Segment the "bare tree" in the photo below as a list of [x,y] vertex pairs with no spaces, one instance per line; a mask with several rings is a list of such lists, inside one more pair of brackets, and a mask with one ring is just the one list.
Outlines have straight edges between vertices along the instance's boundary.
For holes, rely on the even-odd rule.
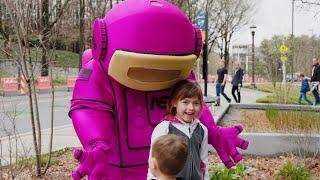
[[11,27],[9,23],[8,22],[10,18],[9,18],[7,14],[7,10],[2,1],[0,3],[0,33],[4,39],[4,47],[2,48],[0,48],[6,55],[9,59],[11,53],[10,53],[11,35]]
[[[55,25],[63,14],[70,0],[65,0],[63,5],[61,5],[61,1],[58,1],[54,6],[56,10],[49,10],[49,0],[41,0],[41,27],[40,31],[41,41],[43,42],[42,47],[42,57],[41,61],[42,67],[41,72],[41,76],[48,76],[48,63],[46,51],[44,50],[47,46],[48,48],[48,43],[50,35],[50,33]],[[54,15],[53,11],[57,11],[57,16],[52,16]],[[49,20],[52,19],[52,21]]]
[[281,43],[280,42],[280,38],[279,36],[275,36],[271,39],[273,40],[264,40],[261,42],[260,51],[263,56],[263,62],[264,66],[263,66],[266,70],[269,77],[267,78],[270,79],[273,83],[273,87],[276,88],[276,83],[280,78],[279,68],[281,68],[279,58],[280,60],[280,53],[278,49],[279,49]]
[[302,2],[300,3],[311,5],[320,5],[320,1],[318,0],[299,0]]
[[234,33],[235,32],[239,30],[244,26],[248,24],[250,19],[250,15],[254,10],[255,5],[254,5],[253,1],[249,0],[217,0],[214,5],[214,7],[219,10],[217,11],[213,11],[217,13],[214,17],[215,17],[218,24],[216,27],[218,31],[219,33],[220,31],[220,37],[222,41],[221,47],[223,47],[223,55],[227,68],[229,65],[229,52],[230,42]]
[[[6,136],[7,137],[0,140],[1,151],[0,152],[0,167],[5,165],[9,168],[4,172],[0,171],[0,179],[5,173],[13,179],[19,174],[24,167],[29,165],[27,161],[21,161],[24,163],[18,163],[18,159],[28,159],[30,154],[25,145],[23,141],[19,135],[19,132],[17,128],[17,124],[18,116],[21,115],[24,110],[18,107],[22,102],[22,100],[18,98],[11,98],[4,100],[3,98],[0,103],[0,137]],[[2,145],[5,145],[4,149],[3,150]],[[3,157],[4,154],[7,157]],[[9,155],[9,159],[7,159],[8,157]]]
[[[13,58],[19,67],[21,71],[23,76],[27,83],[30,117],[30,121],[32,129],[33,143],[36,159],[36,175],[39,176],[45,173],[50,163],[50,157],[52,146],[53,129],[54,95],[54,88],[52,87],[51,93],[52,91],[51,128],[51,132],[49,150],[49,159],[43,173],[41,170],[41,126],[39,117],[39,113],[37,97],[35,85],[35,68],[34,61],[38,61],[37,56],[33,57],[35,56],[30,52],[38,52],[41,48],[43,53],[49,55],[51,51],[51,58],[47,59],[49,60],[48,68],[50,69],[51,61],[54,51],[50,50],[47,47],[46,43],[43,38],[39,38],[40,40],[40,46],[32,46],[28,41],[28,32],[36,32],[38,26],[32,26],[29,20],[32,19],[33,13],[30,13],[32,5],[32,1],[20,2],[22,1],[13,1],[5,0],[5,5],[8,10],[13,29],[12,32],[16,38],[16,42],[18,46],[18,49],[12,49],[13,53]],[[50,23],[49,30],[51,30],[58,19],[54,19],[54,21]],[[33,24],[41,24],[38,22],[33,22]],[[52,72],[50,76],[52,81]]]

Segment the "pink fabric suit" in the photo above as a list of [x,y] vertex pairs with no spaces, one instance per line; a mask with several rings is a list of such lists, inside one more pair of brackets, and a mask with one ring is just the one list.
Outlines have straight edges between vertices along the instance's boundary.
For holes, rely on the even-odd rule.
[[[199,55],[202,43],[200,32],[178,8],[163,0],[154,1],[146,0],[127,0],[112,9],[104,19],[98,19],[94,22],[92,49],[92,57],[87,55],[83,56],[83,62],[88,62],[82,67],[75,85],[69,114],[77,134],[83,146],[83,150],[75,150],[74,157],[80,161],[80,167],[71,175],[75,180],[87,176],[91,179],[102,179],[139,180],[146,179],[151,135],[154,128],[165,115],[166,102],[170,92],[170,88],[153,91],[140,91],[124,86],[109,75],[109,65],[113,55],[118,50],[146,54],[178,56],[192,54]],[[230,128],[220,128],[215,125],[210,111],[204,106],[200,120],[208,129],[209,144],[212,144],[227,167],[231,167],[242,159],[236,148],[246,149],[249,143],[237,136],[242,130],[241,126]],[[191,73],[189,78],[193,78]]]

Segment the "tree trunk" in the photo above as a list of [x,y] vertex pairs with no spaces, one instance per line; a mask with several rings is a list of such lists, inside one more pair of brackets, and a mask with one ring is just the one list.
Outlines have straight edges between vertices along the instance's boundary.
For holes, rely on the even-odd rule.
[[41,5],[41,10],[42,14],[41,19],[41,24],[42,30],[41,28],[42,42],[42,51],[41,66],[42,64],[41,71],[41,76],[48,76],[48,64],[47,55],[47,51],[45,50],[48,43],[49,35],[49,1],[47,0],[42,0]]
[[113,7],[113,2],[114,1],[110,0],[110,9],[114,8]]
[[224,54],[225,66],[228,70],[229,64],[229,56],[228,41],[227,36],[225,36],[224,39]]
[[84,16],[85,12],[85,0],[79,0],[80,2],[80,18],[79,35],[79,56],[80,54],[79,59],[79,72],[82,66],[82,54],[84,50],[84,38],[85,40],[84,36],[85,22]]
[[[28,90],[29,104],[31,116],[31,121],[33,137],[34,146],[36,157],[36,170],[37,176],[39,176],[41,175],[41,171],[40,156],[39,152],[36,134],[36,129],[34,115],[33,103],[32,92],[32,87],[30,79],[27,82],[28,86]],[[35,93],[34,91],[33,93]]]
[[[51,83],[51,93],[52,97],[51,104],[51,114],[50,131],[50,135],[49,150],[48,157],[49,155],[46,165],[42,174],[45,174],[47,171],[49,167],[51,161],[52,153],[52,147],[53,135],[53,131],[54,115],[54,108],[55,96],[55,92],[54,85],[55,84]],[[49,66],[50,72],[50,81],[53,82],[52,62],[52,58],[50,58],[50,62]]]

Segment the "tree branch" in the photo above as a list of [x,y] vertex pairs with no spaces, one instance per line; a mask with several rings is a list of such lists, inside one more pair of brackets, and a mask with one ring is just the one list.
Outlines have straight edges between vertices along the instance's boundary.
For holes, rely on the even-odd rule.
[[299,0],[302,1],[300,2],[304,4],[315,5],[320,5],[320,2],[317,2],[305,0]]

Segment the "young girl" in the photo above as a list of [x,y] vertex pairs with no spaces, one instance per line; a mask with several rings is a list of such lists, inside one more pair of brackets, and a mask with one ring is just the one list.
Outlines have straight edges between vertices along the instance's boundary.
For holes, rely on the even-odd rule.
[[[200,114],[203,104],[203,97],[202,92],[200,87],[197,83],[190,81],[186,80],[182,80],[174,86],[169,99],[167,109],[168,114],[161,123],[157,125],[152,134],[151,140],[151,144],[159,137],[163,135],[170,134],[174,134],[182,137],[186,139],[188,143],[189,148],[188,159],[184,167],[177,176],[177,179],[192,180],[208,180],[209,178],[207,165],[208,163],[208,135],[207,128],[202,124],[200,122],[198,118]],[[156,179],[154,175],[151,172],[149,167],[148,174],[148,179]],[[150,161],[150,155],[149,157],[149,163]],[[149,151],[152,152],[152,149]]]

